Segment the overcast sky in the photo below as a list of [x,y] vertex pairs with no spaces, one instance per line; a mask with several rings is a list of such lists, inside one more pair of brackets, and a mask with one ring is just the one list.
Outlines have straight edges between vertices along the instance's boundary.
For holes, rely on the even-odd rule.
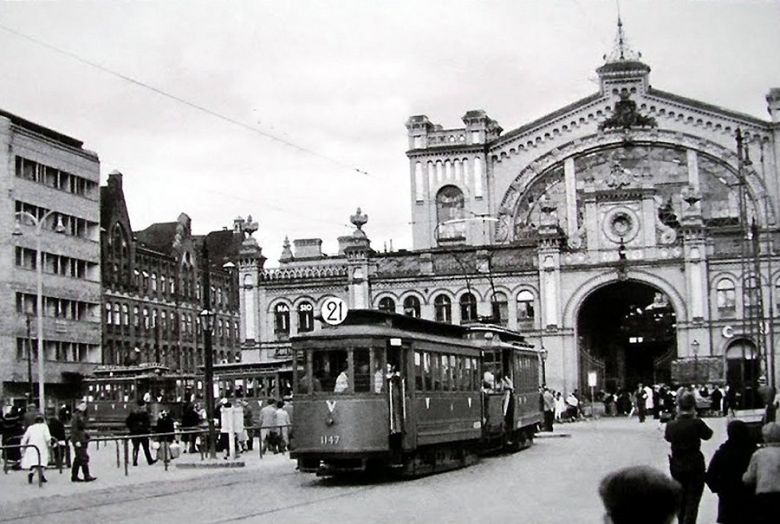
[[[507,131],[598,90],[595,71],[613,44],[616,22],[615,0],[461,1],[270,1],[188,2],[1,2],[0,25],[307,149],[313,155],[211,116],[0,28],[0,108],[77,138],[100,155],[103,182],[112,170],[122,171],[132,225],[135,230],[188,213],[196,234],[231,225],[234,216],[251,214],[261,223],[257,237],[271,265],[276,265],[283,238],[321,237],[327,252],[336,251],[336,237],[350,232],[348,217],[360,205],[370,218],[365,229],[379,251],[390,238],[395,248],[411,247],[409,180],[405,123],[409,115],[424,114],[445,127],[459,127],[467,109],[484,109]],[[621,1],[626,35],[651,68],[652,86],[767,119],[765,96],[770,87],[780,87],[780,5],[779,1],[693,0]]]

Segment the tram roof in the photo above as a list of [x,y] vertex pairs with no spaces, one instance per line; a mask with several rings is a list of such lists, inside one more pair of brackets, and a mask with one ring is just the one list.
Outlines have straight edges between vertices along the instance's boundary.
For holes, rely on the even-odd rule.
[[462,326],[431,321],[393,313],[389,313],[376,310],[355,309],[350,310],[342,323],[334,326],[326,325],[319,331],[296,336],[291,339],[294,343],[312,340],[370,336],[394,338],[410,338],[471,347],[477,350],[477,345],[466,338],[467,329]]

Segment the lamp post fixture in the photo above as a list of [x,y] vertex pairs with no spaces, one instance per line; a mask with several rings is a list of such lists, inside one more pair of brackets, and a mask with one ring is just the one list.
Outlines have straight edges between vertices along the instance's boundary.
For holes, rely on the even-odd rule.
[[[41,240],[42,229],[47,219],[55,214],[55,210],[49,210],[40,218],[26,211],[19,211],[15,213],[16,221],[12,236],[23,236],[21,217],[31,222],[35,228],[36,250],[36,276],[37,280],[36,297],[37,358],[39,408],[43,413],[45,409],[45,395],[44,386],[45,382],[44,365],[43,314],[43,286]],[[64,233],[65,229],[60,215],[58,215],[54,231],[58,233]]]
[[542,345],[540,350],[540,354],[542,362],[542,385],[546,386],[546,359],[548,355],[548,350]]

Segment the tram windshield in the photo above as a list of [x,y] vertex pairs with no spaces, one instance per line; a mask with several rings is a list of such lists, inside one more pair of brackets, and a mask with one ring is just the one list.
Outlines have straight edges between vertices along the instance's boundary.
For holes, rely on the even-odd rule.
[[303,368],[299,368],[297,391],[300,394],[335,393],[345,394],[356,393],[382,393],[386,388],[386,361],[384,348],[355,347],[351,348],[325,348],[306,351]]

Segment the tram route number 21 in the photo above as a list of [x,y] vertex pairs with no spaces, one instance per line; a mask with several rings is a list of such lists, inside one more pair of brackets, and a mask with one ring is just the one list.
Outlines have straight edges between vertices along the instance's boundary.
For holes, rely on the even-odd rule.
[[340,436],[338,435],[321,435],[320,438],[321,445],[336,445],[338,444],[340,440]]
[[342,323],[346,317],[348,312],[348,307],[345,301],[339,298],[331,297],[324,301],[321,307],[321,315],[323,320],[328,324],[333,325],[337,325]]

